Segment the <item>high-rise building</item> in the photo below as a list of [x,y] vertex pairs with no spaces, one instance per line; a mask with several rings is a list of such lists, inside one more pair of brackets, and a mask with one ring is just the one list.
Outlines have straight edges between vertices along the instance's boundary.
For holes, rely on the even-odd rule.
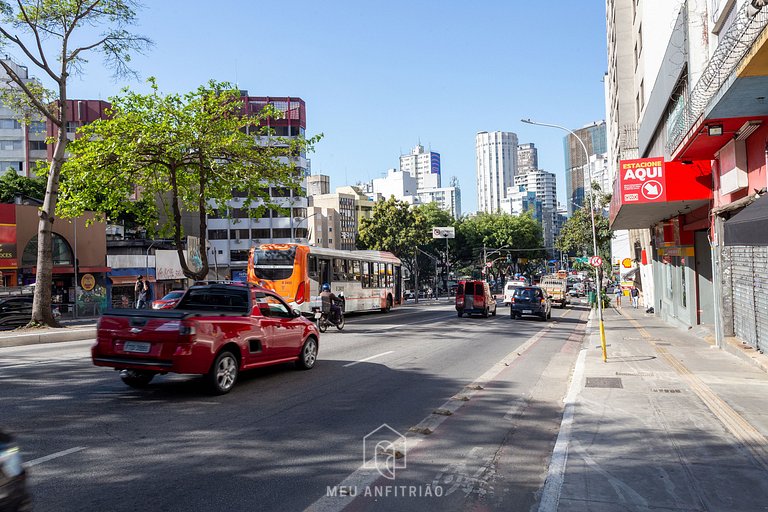
[[[4,174],[9,168],[22,176],[35,177],[33,170],[37,161],[46,160],[47,153],[46,138],[46,122],[42,120],[32,122],[27,125],[18,120],[18,114],[4,104],[0,103],[0,174]],[[33,82],[37,79],[29,77],[27,67],[19,64],[6,56],[1,60],[26,82]],[[4,67],[0,67],[0,87],[7,87],[8,76]]]
[[[541,224],[542,228],[545,247],[553,247],[554,241],[560,232],[557,226],[557,198],[556,175],[541,169],[537,169],[515,177],[513,186],[508,188],[507,197],[503,204],[503,211],[516,215],[533,210],[535,219]],[[531,197],[535,198],[536,202],[531,201]]]
[[336,188],[336,192],[319,195],[309,196],[309,204],[307,215],[308,240],[311,245],[322,247],[346,250],[354,250],[356,246],[356,238],[360,223],[365,218],[370,218],[375,202],[368,198],[358,187],[345,186]]
[[533,143],[526,143],[518,146],[517,167],[517,175],[524,175],[530,171],[538,169],[538,160],[537,149]]
[[409,172],[403,172],[393,168],[388,170],[386,177],[373,179],[373,192],[374,196],[380,196],[386,200],[392,196],[399,200],[414,204],[418,202],[417,195],[417,179]]
[[577,138],[570,134],[564,137],[565,168],[567,204],[569,215],[573,214],[574,210],[579,208],[585,204],[585,180],[589,180],[590,169],[588,169],[589,159],[592,155],[598,155],[602,157],[607,154],[606,127],[605,121],[601,121],[573,130],[577,137],[581,139],[586,147],[588,155],[585,155],[583,147]]
[[330,176],[319,174],[321,175],[312,175],[307,177],[307,193],[308,197],[330,193]]
[[419,202],[423,204],[435,202],[441,209],[449,212],[455,220],[461,217],[461,192],[457,183],[456,186],[435,188],[421,189],[418,190],[418,196]]
[[516,133],[499,131],[491,132],[477,132],[476,139],[476,166],[478,205],[478,211],[491,213],[502,211],[502,201],[506,196],[507,188],[513,185],[513,179],[517,172],[518,139]]
[[[219,269],[227,269],[231,273],[246,268],[249,248],[255,243],[307,243],[307,211],[306,180],[309,163],[304,153],[291,157],[304,184],[298,191],[285,186],[274,185],[270,187],[270,201],[279,206],[280,210],[264,209],[260,218],[252,218],[249,213],[256,205],[249,209],[244,207],[244,194],[233,190],[233,199],[228,203],[229,215],[218,212],[208,218],[208,239],[210,243],[209,250],[215,253],[208,258],[215,261]],[[303,136],[306,128],[306,108],[303,99],[294,97],[257,97],[248,95],[244,90],[241,97],[248,113],[255,114],[260,112],[266,105],[270,104],[284,115],[280,118],[263,120],[263,124],[269,127],[274,135],[287,138]],[[254,134],[259,143],[258,135]]]
[[417,189],[424,189],[437,188],[441,187],[441,171],[440,154],[435,152],[425,150],[425,148],[419,144],[412,149],[410,154],[400,156],[400,171],[409,173],[417,180]]

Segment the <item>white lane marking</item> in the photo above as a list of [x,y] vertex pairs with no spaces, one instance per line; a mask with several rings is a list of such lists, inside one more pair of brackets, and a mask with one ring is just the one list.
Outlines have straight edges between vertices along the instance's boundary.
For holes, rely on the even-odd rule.
[[[514,349],[482,375],[453,396],[438,408],[448,410],[454,413],[468,401],[476,393],[483,389],[485,385],[510,366],[512,362],[518,358],[529,349],[550,330],[550,326],[546,326],[520,346]],[[353,489],[363,489],[372,484],[382,476],[376,469],[372,469],[369,460],[335,486],[336,488]],[[305,509],[305,512],[340,512],[355,499],[356,495],[329,494],[328,490],[334,487],[328,486],[326,494]],[[430,414],[415,426],[410,428],[403,443],[407,443],[407,450],[412,452],[427,436],[414,433],[414,431],[429,429],[433,434],[437,427],[445,421],[449,416]],[[400,449],[400,445],[396,443],[396,448]]]
[[577,359],[572,380],[567,394],[564,400],[564,412],[556,442],[553,451],[538,510],[540,512],[553,512],[557,510],[564,480],[564,476],[567,460],[576,398],[581,391],[587,350],[582,348]]
[[343,367],[348,367],[364,362],[380,357],[386,355],[393,353],[395,351],[389,351],[382,353],[365,358],[354,362],[343,365]]
[[26,467],[30,467],[61,457],[87,449],[84,447],[75,447],[70,449],[58,452],[26,462],[24,465]]

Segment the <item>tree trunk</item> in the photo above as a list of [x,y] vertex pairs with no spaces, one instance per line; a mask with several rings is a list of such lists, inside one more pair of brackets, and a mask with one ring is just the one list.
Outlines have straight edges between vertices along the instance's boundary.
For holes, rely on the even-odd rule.
[[[39,211],[38,238],[38,246],[35,287],[32,312],[31,325],[40,324],[50,326],[59,327],[58,323],[53,317],[51,305],[52,301],[52,231],[58,195],[59,179],[61,169],[65,156],[67,139],[65,128],[61,125],[58,129],[58,139],[56,144],[47,182],[46,193],[43,205]],[[66,104],[62,101],[61,114],[61,119],[66,119]]]

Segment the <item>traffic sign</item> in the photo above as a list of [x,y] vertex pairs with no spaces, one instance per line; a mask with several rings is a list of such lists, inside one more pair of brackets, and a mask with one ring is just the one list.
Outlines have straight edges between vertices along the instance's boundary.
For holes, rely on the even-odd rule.
[[591,256],[589,260],[590,265],[594,267],[600,267],[602,264],[602,258],[599,256]]
[[432,227],[432,234],[433,238],[440,238],[451,239],[455,238],[455,227]]

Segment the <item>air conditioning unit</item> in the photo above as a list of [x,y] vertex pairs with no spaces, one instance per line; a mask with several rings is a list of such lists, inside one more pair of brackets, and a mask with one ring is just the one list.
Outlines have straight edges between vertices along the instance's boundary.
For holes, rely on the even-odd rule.
[[716,154],[720,165],[720,194],[729,194],[748,187],[747,160],[745,142],[742,140],[731,140]]

